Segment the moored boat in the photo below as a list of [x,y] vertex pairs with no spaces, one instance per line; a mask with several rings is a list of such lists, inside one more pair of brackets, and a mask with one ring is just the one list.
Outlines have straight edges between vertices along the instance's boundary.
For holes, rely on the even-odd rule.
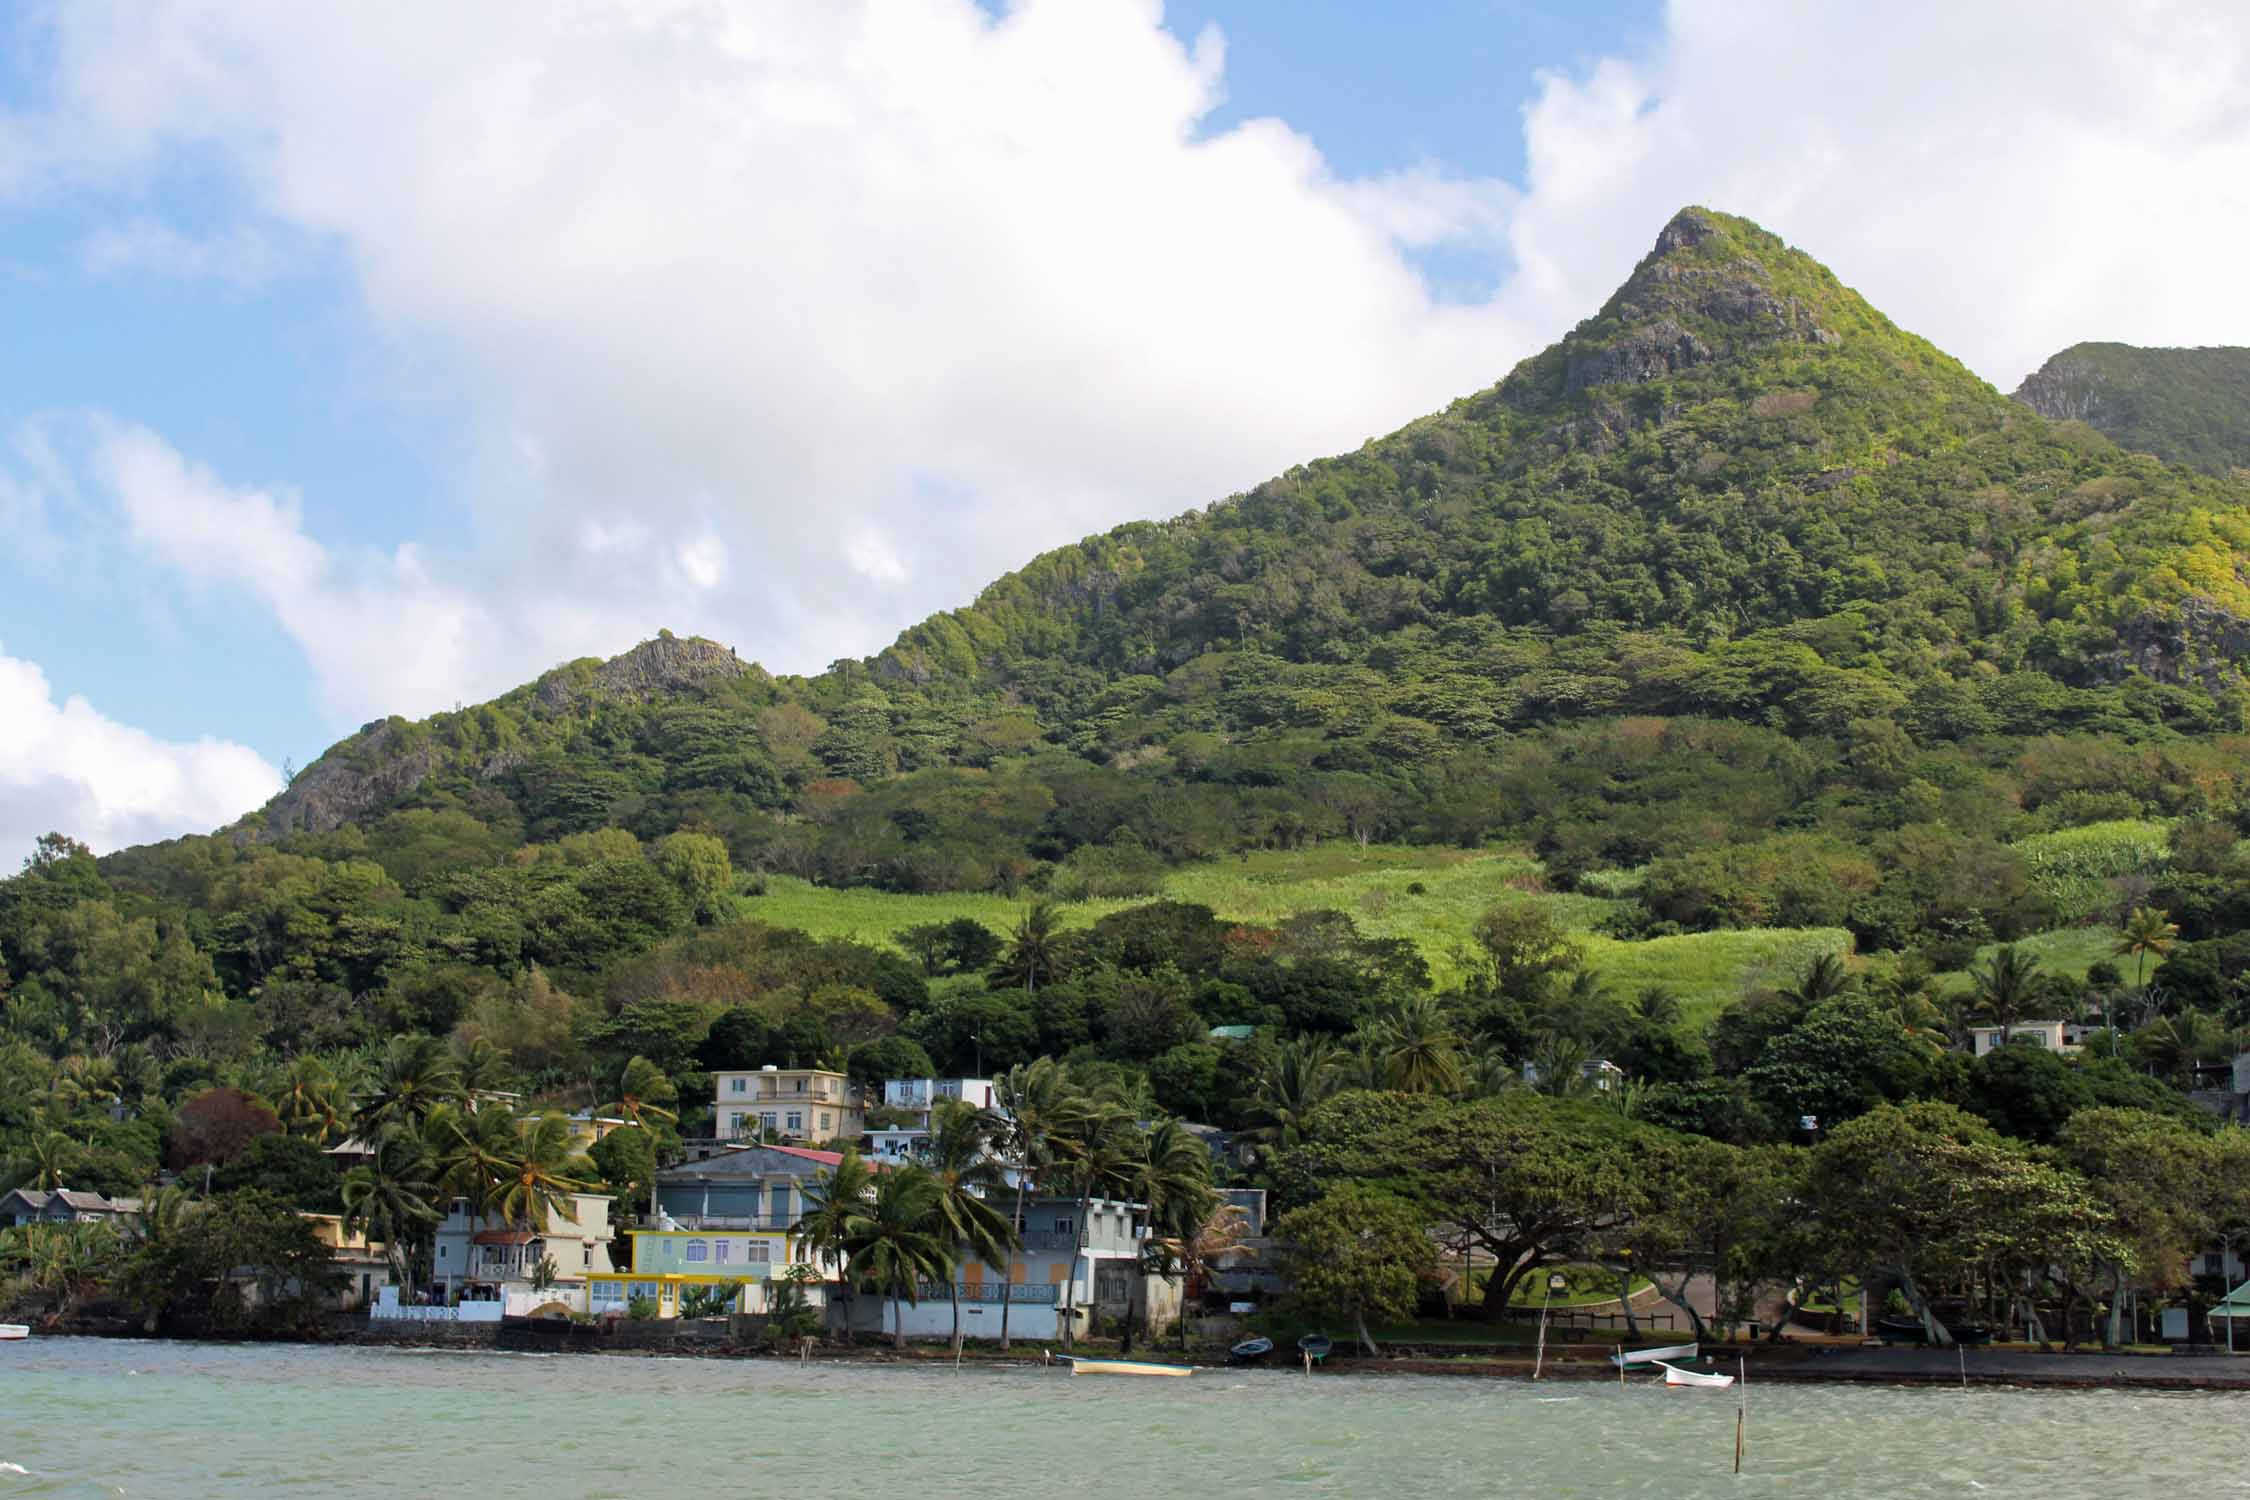
[[1192,1367],[1117,1360],[1098,1360],[1062,1355],[1057,1357],[1069,1363],[1072,1375],[1128,1375],[1139,1376],[1184,1377],[1193,1373]]
[[29,1338],[30,1330],[27,1325],[17,1324],[0,1324],[0,1340],[19,1340]]
[[1881,1317],[1874,1321],[1874,1330],[1882,1343],[1921,1344],[1927,1341],[1927,1331],[1919,1318]]
[[1328,1336],[1319,1334],[1306,1334],[1297,1339],[1297,1347],[1300,1352],[1316,1362],[1324,1361],[1332,1350],[1333,1342]]
[[1731,1387],[1735,1382],[1736,1376],[1713,1372],[1708,1373],[1682,1369],[1668,1363],[1658,1363],[1665,1372],[1665,1382],[1667,1386],[1677,1386],[1715,1388]]
[[1613,1365],[1629,1366],[1695,1358],[1699,1351],[1699,1344],[1692,1343],[1627,1351],[1621,1350],[1609,1356]]
[[1230,1361],[1246,1363],[1262,1359],[1271,1354],[1275,1346],[1271,1338],[1260,1336],[1243,1340],[1231,1346],[1229,1352]]

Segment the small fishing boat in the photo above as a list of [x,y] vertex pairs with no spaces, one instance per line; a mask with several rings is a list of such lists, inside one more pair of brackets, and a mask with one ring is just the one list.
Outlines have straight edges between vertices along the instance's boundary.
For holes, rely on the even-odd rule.
[[1247,1363],[1260,1360],[1271,1354],[1275,1346],[1271,1338],[1260,1336],[1243,1340],[1231,1346],[1229,1352],[1230,1360],[1239,1363]]
[[1729,1387],[1735,1384],[1736,1376],[1712,1372],[1708,1373],[1682,1369],[1668,1363],[1658,1363],[1665,1372],[1665,1385],[1672,1386],[1719,1388]]
[[1328,1336],[1319,1334],[1308,1334],[1300,1337],[1297,1341],[1298,1350],[1316,1362],[1323,1362],[1332,1350],[1333,1342]]
[[1067,1362],[1073,1375],[1128,1375],[1139,1376],[1184,1377],[1193,1373],[1192,1367],[1117,1360],[1098,1360],[1062,1355],[1057,1357]]
[[1994,1337],[1993,1331],[1988,1325],[1972,1324],[1947,1324],[1947,1332],[1957,1344],[1968,1347],[1978,1347],[1989,1345]]
[[1621,1350],[1609,1356],[1613,1365],[1629,1366],[1695,1358],[1699,1351],[1699,1344],[1692,1343],[1628,1351]]
[[30,1334],[30,1329],[27,1325],[17,1324],[0,1324],[0,1340],[20,1340],[28,1338]]
[[1924,1344],[1927,1339],[1927,1331],[1920,1319],[1907,1317],[1882,1317],[1875,1320],[1874,1327],[1877,1335],[1884,1344]]

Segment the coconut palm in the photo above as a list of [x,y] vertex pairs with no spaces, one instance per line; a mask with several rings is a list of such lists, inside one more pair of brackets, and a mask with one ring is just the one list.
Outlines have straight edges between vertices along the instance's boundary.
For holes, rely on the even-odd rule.
[[1178,1274],[1182,1280],[1183,1304],[1178,1328],[1182,1351],[1188,1348],[1189,1331],[1187,1309],[1200,1299],[1213,1270],[1256,1254],[1256,1248],[1242,1243],[1248,1236],[1248,1215],[1240,1206],[1218,1203],[1203,1221],[1185,1234],[1152,1236],[1143,1255],[1161,1270]]
[[[932,1115],[932,1128],[923,1167],[939,1190],[932,1210],[947,1244],[964,1248],[987,1265],[996,1265],[1003,1288],[1011,1280],[1006,1264],[1019,1239],[1008,1218],[985,1195],[1004,1186],[1001,1173],[989,1150],[997,1123],[995,1117],[961,1100],[941,1100]],[[958,1356],[962,1343],[959,1278],[947,1277],[952,1315],[951,1347]]]
[[486,1213],[521,1229],[543,1230],[552,1219],[575,1219],[574,1194],[587,1191],[599,1175],[595,1166],[578,1148],[568,1120],[558,1112],[516,1122],[516,1148],[507,1162],[507,1172],[495,1185],[485,1205]]
[[2006,944],[1997,949],[1986,965],[1972,970],[1970,975],[1974,1010],[2000,1028],[2000,1043],[2005,1046],[2011,1040],[2013,1024],[2024,1018],[2027,1004],[2033,996],[2038,970],[2037,961],[2014,944]]
[[2169,954],[2179,934],[2179,926],[2169,921],[2167,912],[2137,906],[2132,910],[2120,931],[2113,947],[2113,953],[2118,956],[2132,955],[2136,961],[2135,989],[2144,988],[2146,964],[2152,954],[2161,960]]
[[[519,1142],[514,1112],[496,1103],[474,1110],[448,1104],[436,1107],[425,1121],[419,1138],[435,1161],[437,1183],[444,1193],[468,1199],[483,1213],[500,1182],[512,1170]],[[396,1130],[383,1137],[406,1136],[410,1133]]]
[[368,1238],[381,1244],[402,1295],[411,1296],[413,1279],[411,1246],[440,1216],[430,1199],[435,1192],[430,1157],[418,1139],[402,1132],[391,1132],[377,1146],[370,1160],[347,1171],[340,1185],[345,1233],[365,1232]]
[[1132,1114],[1110,1098],[1093,1098],[1056,1139],[1057,1177],[1076,1200],[1074,1253],[1065,1282],[1063,1340],[1066,1350],[1072,1346],[1075,1329],[1077,1270],[1085,1242],[1087,1217],[1093,1199],[1126,1191],[1143,1152]]
[[446,1044],[425,1034],[394,1037],[381,1058],[355,1116],[354,1129],[363,1140],[373,1140],[386,1129],[396,1126],[419,1127],[438,1106],[463,1098],[458,1063]]
[[1188,1234],[1209,1218],[1217,1202],[1211,1183],[1209,1148],[1175,1119],[1160,1120],[1141,1140],[1138,1158],[1131,1165],[1125,1190],[1146,1208],[1151,1231],[1175,1237]]
[[1824,952],[1815,957],[1795,984],[1783,992],[1809,1009],[1850,989],[1854,981],[1840,956],[1831,952]]
[[1533,1086],[1537,1092],[1554,1097],[1581,1097],[1592,1090],[1592,1082],[1586,1076],[1585,1065],[1590,1059],[1587,1048],[1575,1038],[1555,1033],[1543,1033],[1534,1047],[1532,1062],[1536,1077]]
[[[854,1223],[864,1212],[874,1192],[876,1172],[854,1149],[846,1149],[837,1165],[806,1184],[802,1191],[807,1207],[789,1230],[804,1250],[807,1260],[816,1265],[844,1258]],[[849,1339],[849,1317],[844,1326],[844,1338]]]
[[[615,1098],[598,1106],[600,1112],[626,1121],[629,1126],[649,1132],[652,1144],[651,1160],[655,1160],[655,1124],[676,1125],[679,1116],[670,1106],[678,1100],[678,1090],[667,1074],[643,1056],[635,1055],[625,1065],[615,1091]],[[653,1221],[658,1209],[656,1173],[651,1171],[649,1213]]]
[[1677,991],[1660,983],[1643,986],[1635,995],[1631,1004],[1632,1012],[1642,1024],[1652,1028],[1668,1030],[1677,1025],[1681,1015],[1681,1004]]
[[471,1097],[504,1091],[513,1080],[513,1069],[507,1054],[485,1036],[472,1038],[466,1047],[457,1047],[454,1052],[460,1089]]
[[990,976],[995,983],[1035,993],[1041,980],[1052,982],[1060,977],[1061,952],[1058,908],[1050,901],[1033,902],[1018,923]]
[[312,1054],[301,1054],[291,1059],[268,1096],[274,1111],[288,1133],[303,1136],[325,1147],[346,1133],[350,1111],[348,1093],[326,1061]]
[[2220,1021],[2204,1011],[2189,1009],[2176,1015],[2159,1017],[2138,1029],[2130,1038],[2134,1058],[2160,1076],[2184,1085],[2192,1084],[2196,1066],[2206,1058],[2216,1059],[2234,1052],[2233,1039]]
[[1521,1071],[1500,1045],[1489,1043],[1477,1048],[1470,1056],[1464,1070],[1464,1092],[1472,1098],[1492,1098],[1523,1086]]
[[77,1162],[79,1147],[70,1137],[58,1131],[41,1129],[34,1132],[27,1144],[22,1162],[28,1168],[34,1188],[51,1191],[63,1187],[70,1168]]
[[1374,1029],[1373,1039],[1383,1053],[1388,1086],[1400,1092],[1449,1094],[1459,1093],[1463,1080],[1461,1049],[1465,1041],[1448,1025],[1434,996],[1423,994],[1400,998],[1389,1009]]
[[[1036,1182],[1045,1181],[1055,1168],[1055,1141],[1084,1107],[1083,1095],[1070,1083],[1066,1070],[1051,1057],[1015,1066],[995,1082],[998,1123],[992,1143],[1014,1180],[1014,1204],[1009,1229],[1016,1244],[1022,1241],[1026,1192]],[[1005,1351],[1010,1345],[1010,1303],[1004,1300],[1001,1307],[1000,1344]]]
[[888,1297],[892,1306],[894,1346],[903,1351],[906,1343],[901,1303],[917,1304],[921,1286],[954,1277],[954,1245],[949,1241],[940,1207],[944,1189],[921,1167],[909,1164],[880,1175],[873,1194],[847,1222],[843,1243],[849,1279],[857,1286]]
[[1305,1116],[1334,1092],[1336,1080],[1336,1047],[1326,1038],[1310,1037],[1282,1042],[1273,1049],[1257,1077],[1243,1138],[1264,1153],[1276,1153],[1301,1141]]

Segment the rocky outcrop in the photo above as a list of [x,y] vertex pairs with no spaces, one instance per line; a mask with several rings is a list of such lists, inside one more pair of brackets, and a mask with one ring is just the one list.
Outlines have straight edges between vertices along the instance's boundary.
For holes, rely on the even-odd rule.
[[427,737],[412,744],[401,743],[408,725],[396,719],[373,722],[296,775],[282,793],[269,803],[255,836],[271,841],[292,833],[322,833],[368,815],[412,792],[439,764],[443,752]]
[[561,710],[583,700],[647,702],[659,697],[695,692],[760,670],[742,661],[732,648],[701,638],[679,638],[666,633],[606,662],[579,661],[542,676],[535,689],[536,701],[548,710]]

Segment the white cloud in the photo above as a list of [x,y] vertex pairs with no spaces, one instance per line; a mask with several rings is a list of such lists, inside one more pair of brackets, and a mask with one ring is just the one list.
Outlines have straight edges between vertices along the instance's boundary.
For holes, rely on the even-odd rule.
[[[221,483],[142,433],[110,456],[142,542],[193,577],[248,589],[306,646],[339,721],[481,695],[567,655],[618,648],[662,625],[714,634],[789,669],[864,650],[1045,547],[1133,516],[1170,515],[1480,388],[1599,304],[1673,210],[1691,200],[1748,213],[1824,258],[1889,311],[2003,384],[2077,338],[2250,343],[2250,301],[2233,294],[2250,211],[2250,46],[2233,0],[2054,0],[2035,8],[1914,0],[1878,7],[1779,0],[1676,0],[1650,49],[1547,78],[1524,120],[1530,170],[1520,189],[1423,165],[1371,180],[1340,180],[1310,141],[1274,119],[1205,132],[1224,80],[1216,36],[1187,47],[1163,30],[1154,0],[1027,0],[996,21],[969,0],[584,0],[309,8],[292,0],[86,0],[54,9],[54,113],[0,127],[0,182],[142,181],[178,158],[232,172],[254,221],[336,245],[370,311],[417,375],[441,369],[478,441],[453,529],[383,556],[346,556],[310,538],[289,496]],[[1492,253],[1498,290],[1478,306],[1433,298],[1409,253],[1443,245]]]
[[104,716],[81,696],[58,702],[38,665],[0,652],[0,866],[29,853],[38,835],[59,830],[101,851],[223,825],[279,792],[283,778],[261,757],[243,745],[207,738],[190,743],[164,740]]
[[144,218],[96,232],[84,243],[80,257],[88,270],[103,274],[140,270],[178,279],[214,279],[243,288],[255,287],[285,272],[288,261],[268,236],[252,228],[238,227],[210,237],[191,237],[156,221]]

